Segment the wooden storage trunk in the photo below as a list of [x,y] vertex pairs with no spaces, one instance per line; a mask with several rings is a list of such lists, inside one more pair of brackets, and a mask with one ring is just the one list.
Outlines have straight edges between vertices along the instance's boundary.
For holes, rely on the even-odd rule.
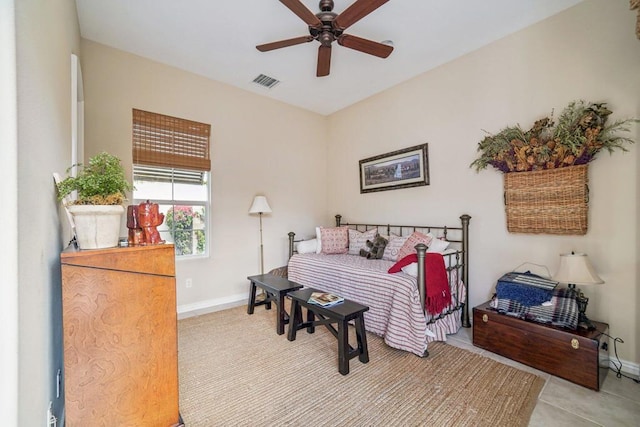
[[496,312],[486,303],[473,309],[473,344],[479,347],[591,389],[598,391],[609,369],[608,342],[608,324],[593,321],[596,327],[594,331],[577,330],[573,331],[523,320]]

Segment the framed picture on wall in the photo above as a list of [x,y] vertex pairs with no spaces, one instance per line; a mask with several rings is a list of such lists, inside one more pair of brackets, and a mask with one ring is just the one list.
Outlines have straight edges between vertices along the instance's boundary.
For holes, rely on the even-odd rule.
[[428,150],[428,144],[423,144],[376,156],[365,159],[359,161],[360,187],[360,192],[365,193],[429,185]]

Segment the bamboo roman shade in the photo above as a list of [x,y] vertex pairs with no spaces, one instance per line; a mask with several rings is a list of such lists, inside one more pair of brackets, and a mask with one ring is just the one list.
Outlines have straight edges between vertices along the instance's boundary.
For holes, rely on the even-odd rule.
[[210,125],[174,117],[133,109],[133,141],[132,148],[134,165],[142,165],[202,171],[211,171],[211,166],[209,146],[211,127]]

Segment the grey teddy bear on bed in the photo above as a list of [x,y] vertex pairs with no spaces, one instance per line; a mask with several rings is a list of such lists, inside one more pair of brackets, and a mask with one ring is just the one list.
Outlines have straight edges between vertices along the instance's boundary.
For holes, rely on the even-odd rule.
[[383,255],[386,246],[388,242],[388,240],[378,234],[373,241],[367,239],[366,243],[367,249],[360,249],[360,256],[366,257],[368,259],[381,259]]

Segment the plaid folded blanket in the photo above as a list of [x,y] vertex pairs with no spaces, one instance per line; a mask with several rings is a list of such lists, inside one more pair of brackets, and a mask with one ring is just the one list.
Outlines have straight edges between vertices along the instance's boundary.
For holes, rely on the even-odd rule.
[[577,329],[578,309],[575,292],[566,288],[556,288],[552,292],[551,304],[547,305],[526,306],[514,300],[506,299],[502,299],[495,296],[490,305],[499,312],[508,315],[523,319],[540,323],[550,324],[570,329]]

